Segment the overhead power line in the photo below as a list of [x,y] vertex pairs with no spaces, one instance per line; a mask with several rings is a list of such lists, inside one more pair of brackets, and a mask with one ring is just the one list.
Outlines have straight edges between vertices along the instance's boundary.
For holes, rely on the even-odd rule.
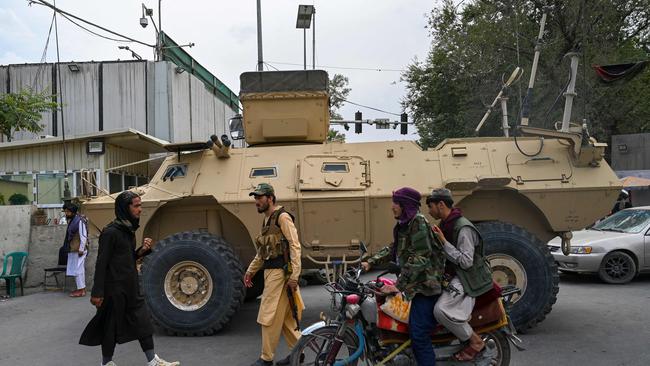
[[401,116],[401,114],[391,112],[387,111],[377,108],[364,105],[358,103],[352,102],[348,100],[343,99],[344,102],[355,105],[361,107],[377,111],[384,113],[393,115],[397,116]]
[[[122,38],[129,41],[153,48],[157,47],[155,45],[149,44],[124,35],[106,28],[84,19],[74,15],[59,8],[43,0],[29,0],[29,4],[35,4],[44,6],[49,8],[60,14],[70,20],[66,17],[70,17],[89,25],[102,30],[106,32]],[[92,32],[93,34],[109,39],[116,41],[124,41],[109,38]],[[79,24],[72,22],[76,25],[79,26]]]
[[119,42],[130,43],[134,42],[129,40],[123,39],[118,39],[105,36],[95,32],[85,27],[71,19],[67,16],[63,14],[60,14],[61,16],[70,22],[82,29],[93,35],[109,40]]
[[[350,67],[336,66],[316,65],[317,68],[330,69],[358,70],[363,71],[373,71],[380,72],[384,71],[391,72],[402,72],[407,71],[402,69],[394,69],[380,68],[382,67],[376,68]],[[303,64],[268,61],[271,63],[280,65],[303,66]]]

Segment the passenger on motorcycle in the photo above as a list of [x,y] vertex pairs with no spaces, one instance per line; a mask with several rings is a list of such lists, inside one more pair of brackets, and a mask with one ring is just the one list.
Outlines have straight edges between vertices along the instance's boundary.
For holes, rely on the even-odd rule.
[[441,281],[444,268],[444,253],[442,249],[442,243],[433,235],[427,220],[419,211],[421,196],[419,192],[411,188],[405,187],[393,192],[392,201],[392,210],[397,223],[393,230],[393,243],[381,250],[367,261],[362,263],[364,270],[368,271],[373,265],[388,261],[393,261],[399,264],[401,271],[395,286],[385,286],[381,291],[388,292],[402,292],[407,300],[411,300],[411,307],[409,317],[409,330],[413,351],[418,365],[427,366],[435,365],[435,355],[431,340],[431,335],[436,325],[433,313],[436,302],[441,292]]
[[430,215],[435,219],[440,219],[440,227],[433,224],[432,228],[440,242],[444,243],[443,247],[447,260],[445,268],[445,287],[435,306],[434,313],[436,319],[460,340],[469,344],[462,350],[453,356],[459,361],[471,361],[484,349],[485,343],[480,336],[475,333],[469,324],[476,297],[481,295],[492,289],[493,284],[490,267],[485,259],[481,235],[474,225],[467,219],[463,217],[460,209],[453,207],[453,199],[451,193],[448,189],[434,189],[432,193],[426,200]]

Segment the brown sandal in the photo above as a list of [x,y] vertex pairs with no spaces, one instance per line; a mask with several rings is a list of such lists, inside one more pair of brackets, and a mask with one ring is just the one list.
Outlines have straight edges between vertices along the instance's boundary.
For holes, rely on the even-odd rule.
[[454,360],[461,362],[464,362],[473,361],[479,353],[481,353],[485,348],[485,343],[483,346],[480,350],[475,350],[477,349],[472,348],[472,346],[468,344],[466,347],[457,353],[453,355]]
[[86,290],[84,289],[80,290],[76,290],[70,293],[69,296],[70,297],[85,297],[86,293]]

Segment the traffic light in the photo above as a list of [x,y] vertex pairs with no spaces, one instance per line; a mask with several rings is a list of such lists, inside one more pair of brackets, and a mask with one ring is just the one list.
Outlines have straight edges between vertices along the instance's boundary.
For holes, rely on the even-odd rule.
[[[362,133],[362,122],[355,122],[355,133],[358,134]],[[362,119],[362,112],[358,111],[355,114],[355,121],[361,121]]]
[[405,135],[408,133],[408,127],[407,123],[408,119],[408,115],[406,113],[402,113],[400,116],[400,123],[401,121],[400,128],[400,134]]

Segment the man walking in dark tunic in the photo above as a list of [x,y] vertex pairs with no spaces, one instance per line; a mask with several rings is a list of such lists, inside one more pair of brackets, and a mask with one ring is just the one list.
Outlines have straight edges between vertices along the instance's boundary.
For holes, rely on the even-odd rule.
[[153,330],[149,314],[139,288],[136,260],[150,253],[152,242],[151,238],[145,238],[142,247],[136,250],[136,238],[135,233],[138,228],[141,211],[141,197],[130,191],[124,191],[115,200],[115,220],[104,228],[99,238],[99,247],[94,279],[94,284],[91,295],[91,302],[97,309],[97,313],[84,330],[79,343],[83,345],[94,346],[102,345],[102,366],[117,366],[112,360],[116,344],[138,340],[148,362],[146,366],[179,366],[180,362],[168,362],[161,359],[154,353]]

